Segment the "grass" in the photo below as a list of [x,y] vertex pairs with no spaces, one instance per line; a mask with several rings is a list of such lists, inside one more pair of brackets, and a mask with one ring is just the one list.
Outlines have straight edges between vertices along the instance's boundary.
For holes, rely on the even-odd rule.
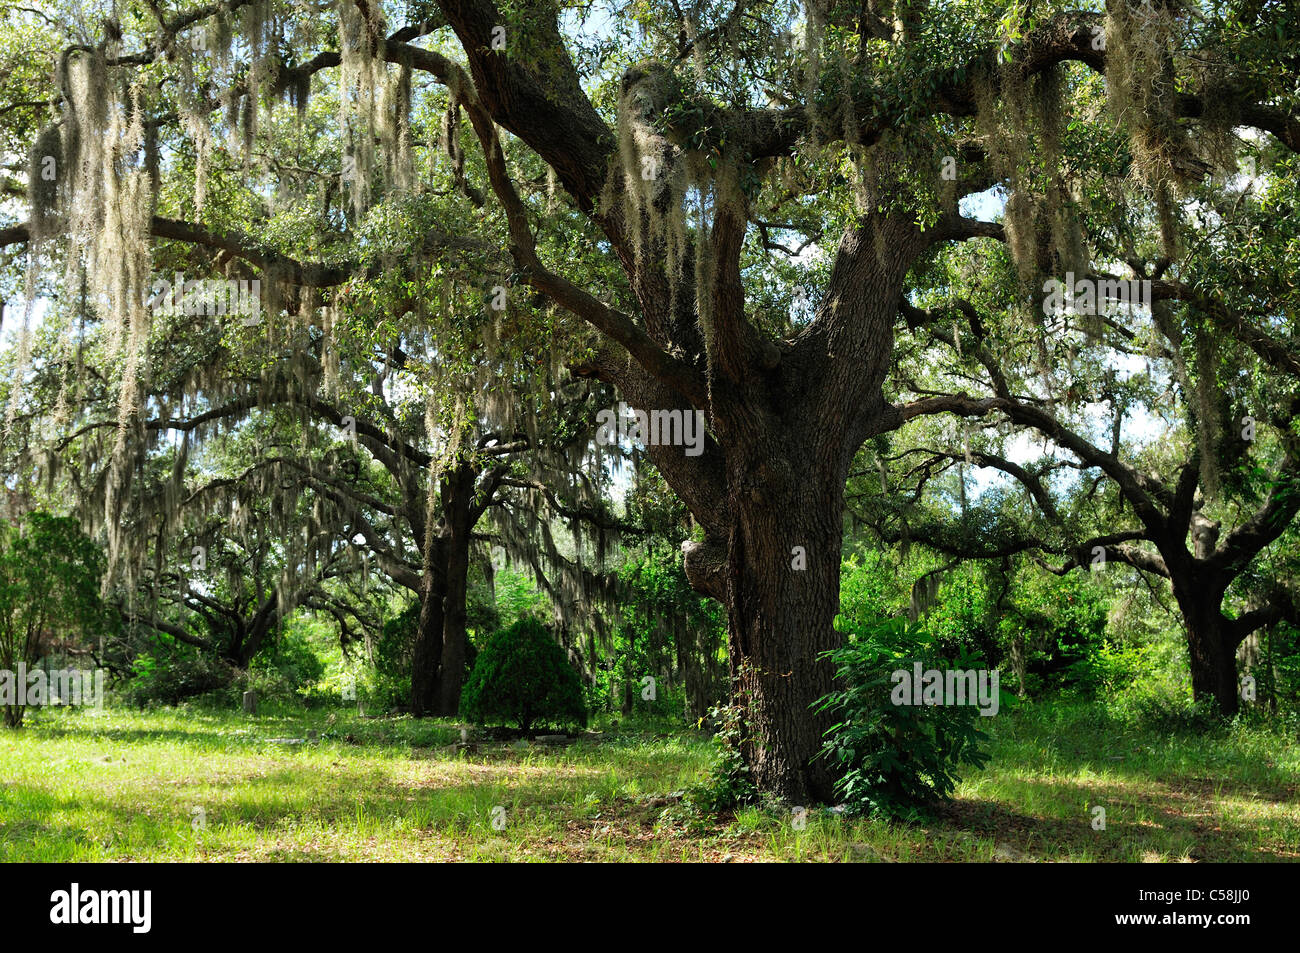
[[[1255,861],[1300,859],[1300,744],[1277,729],[1223,728],[1206,734],[1121,731],[1088,704],[1032,705],[991,719],[993,762],[963,779],[952,802],[918,825],[892,824],[809,809],[805,829],[795,830],[788,813],[749,807],[724,818],[698,818],[672,796],[703,778],[714,756],[710,741],[695,732],[616,731],[560,748],[485,743],[473,754],[453,751],[459,730],[449,722],[357,718],[356,713],[286,710],[256,716],[199,710],[35,712],[24,730],[0,734],[0,861],[437,861],[441,860],[862,861]],[[320,744],[287,744],[275,739],[302,739],[310,728],[321,732]],[[1094,807],[1105,808],[1105,830],[1093,830]],[[494,808],[504,808],[504,829],[493,828]]]

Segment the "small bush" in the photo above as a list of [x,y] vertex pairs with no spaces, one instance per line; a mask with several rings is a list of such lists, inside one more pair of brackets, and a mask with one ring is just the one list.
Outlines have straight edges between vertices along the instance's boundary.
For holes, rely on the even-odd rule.
[[862,629],[846,646],[829,654],[837,667],[837,677],[842,688],[823,697],[816,709],[830,712],[838,720],[827,732],[822,756],[830,759],[840,777],[836,790],[854,810],[907,820],[918,818],[931,803],[950,797],[958,779],[957,770],[962,762],[978,768],[988,761],[977,707],[954,705],[895,705],[890,698],[894,685],[890,674],[897,669],[910,670],[918,660],[924,669],[981,668],[979,660],[965,654],[952,662],[941,659],[932,639],[918,628],[898,619]]
[[719,747],[718,756],[703,782],[691,788],[686,795],[691,807],[703,813],[714,815],[732,811],[739,807],[758,801],[758,791],[740,749],[742,733],[742,711],[738,706],[728,705],[714,707],[702,721],[716,722],[719,726],[715,739]]
[[492,635],[478,656],[462,695],[462,714],[478,724],[512,722],[525,732],[539,723],[557,726],[586,724],[586,711],[583,705],[581,680],[562,649],[545,626],[534,618],[526,617]]
[[129,702],[142,708],[155,704],[174,706],[186,699],[229,688],[237,675],[229,665],[197,648],[178,641],[169,636],[160,634],[132,662],[131,672],[124,693]]
[[325,675],[325,666],[302,631],[297,626],[288,626],[255,656],[250,664],[246,682],[249,689],[258,691],[262,697],[303,695]]
[[376,704],[386,708],[399,707],[409,704],[411,696],[412,658],[418,630],[421,607],[419,600],[414,600],[400,613],[384,622],[380,636],[376,641],[373,652],[374,676],[373,692]]

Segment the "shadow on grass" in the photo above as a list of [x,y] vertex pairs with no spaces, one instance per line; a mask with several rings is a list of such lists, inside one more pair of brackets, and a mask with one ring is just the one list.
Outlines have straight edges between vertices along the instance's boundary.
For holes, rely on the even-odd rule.
[[[1299,858],[1294,842],[1295,820],[1288,835],[1286,819],[1279,819],[1277,832],[1271,837],[1248,817],[1229,819],[1233,807],[1203,802],[1188,802],[1159,784],[1139,790],[1123,785],[1100,783],[1093,785],[1064,781],[1024,780],[1015,783],[1032,792],[1035,803],[1080,804],[1078,819],[1035,816],[991,800],[959,799],[940,807],[930,828],[958,837],[961,832],[989,838],[1035,860],[1051,860],[1077,853],[1102,861],[1137,862],[1154,855],[1171,861],[1185,857],[1196,862],[1240,862],[1293,861]],[[1096,805],[1106,808],[1106,829],[1093,830],[1091,809]]]

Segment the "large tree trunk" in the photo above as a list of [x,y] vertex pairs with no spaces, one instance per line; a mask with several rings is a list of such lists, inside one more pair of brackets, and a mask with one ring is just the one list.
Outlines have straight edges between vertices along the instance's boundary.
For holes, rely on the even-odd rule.
[[1202,573],[1177,574],[1172,581],[1172,588],[1184,619],[1186,628],[1193,696],[1198,702],[1214,702],[1225,716],[1230,717],[1238,712],[1239,704],[1236,659],[1237,639],[1230,622],[1222,613],[1223,584],[1217,580],[1204,578]]
[[467,631],[467,580],[469,565],[468,533],[462,541],[453,537],[448,548],[447,582],[440,671],[439,675],[440,687],[439,713],[452,718],[458,715],[465,670]]
[[[893,356],[893,330],[908,268],[941,231],[923,234],[911,216],[870,212],[844,231],[814,320],[775,341],[750,321],[741,265],[749,218],[743,182],[750,170],[720,169],[712,222],[683,254],[688,275],[695,256],[708,256],[692,301],[683,288],[671,289],[655,246],[638,257],[619,251],[642,308],[647,334],[667,347],[670,358],[639,365],[605,349],[574,369],[613,383],[631,406],[645,410],[698,409],[707,415],[709,435],[693,457],[678,447],[646,446],[649,457],[704,530],[704,539],[684,543],[686,572],[693,588],[722,602],[727,608],[733,700],[743,713],[742,753],[760,790],[798,804],[833,800],[835,772],[820,754],[830,719],[811,710],[833,687],[833,664],[822,655],[842,643],[832,623],[838,609],[844,487],[853,455],[868,437],[902,425],[902,412],[885,401],[881,388]],[[652,105],[663,91],[652,73],[624,77],[626,98],[644,92]],[[672,363],[676,354],[705,356],[686,369]],[[650,123],[636,126],[638,135],[658,136]]]
[[450,718],[458,715],[462,685],[465,673],[467,612],[466,606],[475,485],[479,471],[463,460],[444,479],[442,497],[444,526],[445,578],[444,616],[440,672],[439,713]]
[[481,470],[462,460],[454,469],[444,475],[441,488],[442,528],[431,540],[432,551],[424,579],[425,595],[422,602],[419,629],[413,653],[412,714],[418,717],[431,714],[454,717],[459,713],[460,697],[465,674],[468,578],[472,529],[483,508],[475,503],[476,483]]
[[441,559],[442,547],[434,547],[434,562],[426,572],[415,642],[412,651],[411,712],[414,717],[423,717],[437,712],[439,701],[439,672],[441,665],[444,612],[443,603],[445,571],[436,561]]
[[237,667],[246,671],[251,664],[252,660],[262,648],[266,638],[278,621],[278,613],[269,614],[260,610],[254,617],[252,623],[244,628],[244,634],[238,656]]
[[1193,693],[1195,700],[1205,702],[1214,701],[1225,716],[1235,715],[1239,708],[1239,698],[1236,665],[1236,649],[1228,620],[1223,616],[1218,604],[1205,605],[1205,600],[1197,600],[1190,605],[1180,600],[1186,625]]
[[251,657],[246,654],[244,647],[247,640],[246,628],[241,620],[235,619],[230,623],[231,627],[229,637],[222,655],[225,661],[235,669],[246,670]]
[[1169,570],[1173,593],[1182,613],[1186,628],[1193,696],[1197,702],[1215,703],[1224,715],[1230,717],[1238,712],[1239,704],[1236,663],[1236,649],[1239,642],[1230,621],[1222,613],[1222,604],[1230,579],[1223,574],[1206,567],[1205,563],[1214,555],[1220,529],[1219,524],[1196,512],[1191,517],[1192,550],[1189,557],[1180,538],[1175,545],[1165,546],[1165,563]]
[[843,479],[837,474],[807,473],[778,475],[776,469],[788,469],[791,458],[758,467],[758,481],[736,480],[726,599],[733,694],[745,712],[744,754],[759,788],[797,804],[832,800],[834,777],[827,761],[819,756],[830,719],[812,709],[833,687],[834,665],[822,655],[843,643],[832,622],[838,608],[841,549]]

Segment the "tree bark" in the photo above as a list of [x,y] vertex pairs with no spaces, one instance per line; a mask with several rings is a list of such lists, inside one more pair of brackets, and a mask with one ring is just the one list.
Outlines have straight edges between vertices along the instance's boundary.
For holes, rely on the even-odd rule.
[[440,692],[439,714],[453,718],[458,715],[465,670],[467,631],[467,580],[469,564],[469,541],[467,532],[463,539],[453,537],[448,546],[447,580],[440,670],[439,674]]
[[745,711],[742,751],[759,788],[794,803],[832,801],[834,778],[827,761],[819,757],[830,718],[813,710],[815,704],[833,688],[834,665],[822,655],[843,642],[832,623],[838,608],[843,480],[831,474],[805,472],[796,480],[780,479],[773,468],[763,465],[753,486],[740,481],[731,536],[727,598],[730,664],[734,698]]
[[1239,709],[1236,661],[1236,651],[1240,638],[1230,620],[1223,614],[1222,603],[1232,577],[1209,566],[1215,554],[1220,534],[1220,524],[1195,511],[1189,519],[1191,550],[1189,554],[1181,538],[1167,541],[1162,550],[1170,576],[1172,590],[1183,616],[1186,628],[1193,696],[1197,702],[1216,704],[1224,716],[1232,717]]
[[1240,700],[1238,689],[1236,661],[1237,638],[1231,622],[1222,612],[1223,589],[1217,581],[1206,579],[1197,574],[1189,574],[1184,578],[1174,578],[1172,587],[1186,626],[1191,678],[1194,699],[1199,702],[1214,703],[1225,716],[1230,717],[1238,713]]
[[439,678],[439,714],[450,718],[458,715],[465,670],[467,631],[467,597],[471,534],[476,518],[473,512],[476,480],[480,471],[469,463],[462,460],[444,480],[442,495],[444,528],[445,592],[442,644]]
[[441,665],[444,612],[445,569],[441,564],[441,546],[435,546],[433,556],[424,576],[424,590],[421,596],[421,606],[415,641],[412,652],[411,712],[414,717],[423,717],[437,711],[439,702],[439,673]]

